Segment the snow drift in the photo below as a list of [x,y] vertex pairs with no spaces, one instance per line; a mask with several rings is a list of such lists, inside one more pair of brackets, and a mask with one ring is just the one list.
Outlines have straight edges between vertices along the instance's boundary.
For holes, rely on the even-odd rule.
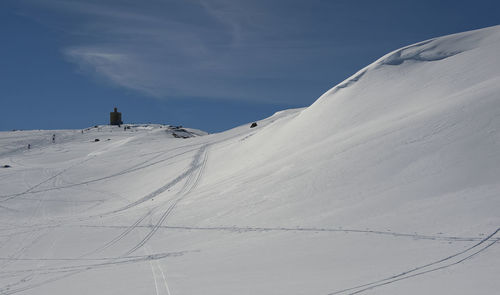
[[[0,132],[0,164],[9,164],[12,168],[0,169],[0,294],[361,294],[492,294],[498,290],[500,206],[500,59],[500,26],[489,28],[432,39],[399,49],[384,56],[327,92],[308,108],[284,111],[259,122],[257,127],[242,126],[222,133],[183,139],[168,133],[159,125],[125,131],[114,127],[93,128],[82,132],[69,130],[55,132],[61,140],[54,144],[47,140],[54,131]],[[190,134],[203,135],[197,130],[188,130]],[[33,149],[25,150],[26,143],[32,143]],[[98,136],[107,140],[91,142]]]

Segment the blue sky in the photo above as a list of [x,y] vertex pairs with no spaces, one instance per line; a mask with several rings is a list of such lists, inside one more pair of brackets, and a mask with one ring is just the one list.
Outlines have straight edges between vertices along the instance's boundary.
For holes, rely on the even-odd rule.
[[115,105],[122,112],[125,123],[161,123],[186,126],[216,132],[266,117],[279,110],[310,105],[324,92],[387,52],[412,43],[443,35],[500,24],[500,1],[478,1],[308,0],[118,0],[1,0],[0,5],[0,130],[25,129],[54,129],[83,128],[108,122],[108,114]]

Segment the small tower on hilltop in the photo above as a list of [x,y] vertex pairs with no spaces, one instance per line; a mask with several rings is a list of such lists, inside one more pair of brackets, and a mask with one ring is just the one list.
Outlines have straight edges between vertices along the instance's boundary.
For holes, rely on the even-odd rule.
[[123,124],[122,119],[121,112],[118,112],[116,106],[114,109],[114,112],[110,112],[110,125],[119,125]]

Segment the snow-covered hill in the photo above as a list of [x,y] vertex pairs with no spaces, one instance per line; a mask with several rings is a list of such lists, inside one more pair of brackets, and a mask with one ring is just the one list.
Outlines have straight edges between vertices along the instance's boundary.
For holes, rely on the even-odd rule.
[[208,135],[196,130],[155,125],[134,125],[129,129],[101,126],[84,130],[0,132],[0,168],[0,183],[0,294],[400,294],[496,294],[500,288],[497,277],[500,272],[500,197],[500,26],[428,40],[400,49],[386,55],[327,92],[308,108],[284,111],[262,121],[254,129],[246,125],[221,133]]

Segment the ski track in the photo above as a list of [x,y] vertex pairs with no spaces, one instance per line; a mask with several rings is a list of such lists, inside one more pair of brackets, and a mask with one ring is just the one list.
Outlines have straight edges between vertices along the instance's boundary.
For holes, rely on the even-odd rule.
[[[31,225],[33,219],[38,218],[44,208],[43,202],[50,201],[44,198],[36,199],[37,205],[28,219],[28,225],[8,228],[1,231],[17,231],[0,236],[11,240],[15,235],[27,234],[22,240],[23,246],[7,257],[0,257],[0,278],[14,277],[18,279],[0,287],[0,294],[14,294],[28,290],[90,270],[127,264],[148,262],[151,268],[156,295],[166,294],[171,295],[166,276],[159,260],[183,255],[187,252],[157,253],[153,255],[148,242],[160,229],[171,230],[221,231],[242,233],[243,232],[313,232],[369,234],[416,239],[456,242],[477,242],[466,249],[440,259],[375,281],[328,293],[328,295],[359,294],[404,280],[458,265],[482,253],[500,241],[499,237],[494,237],[500,231],[500,227],[484,238],[402,233],[387,231],[334,228],[290,227],[246,227],[226,226],[208,227],[170,226],[164,224],[179,202],[196,189],[203,175],[208,158],[208,148],[212,145],[223,141],[227,145],[232,144],[229,139],[240,137],[245,134],[241,133],[218,141],[181,146],[163,151],[155,152],[153,157],[112,174],[78,183],[63,183],[60,176],[69,170],[90,160],[94,159],[96,155],[87,158],[64,169],[36,184],[21,192],[15,194],[0,196],[0,203],[15,199],[26,199],[25,195],[77,187],[117,177],[153,166],[192,152],[197,151],[187,169],[175,178],[152,192],[135,201],[117,209],[101,214],[77,219],[82,222],[97,216],[111,216],[136,207],[160,195],[184,180],[184,184],[171,200],[163,202],[169,206],[160,216],[154,225],[140,225],[148,217],[152,217],[160,207],[149,210],[130,225],[109,225],[105,226],[95,225],[68,225],[70,226],[92,228],[109,228],[124,229],[120,234],[101,246],[76,258],[21,258],[27,250],[34,245],[47,234],[49,230],[65,226],[62,220],[54,221],[56,224],[42,225]],[[100,253],[121,241],[133,231],[140,228],[145,228],[149,230],[143,238],[125,253],[117,257],[108,257],[90,258],[89,256]],[[36,267],[9,271],[4,269],[9,264],[18,261],[30,261],[37,262]],[[45,266],[44,262],[89,262],[73,265]],[[146,255],[134,256],[130,255],[142,248]],[[170,152],[189,147],[189,149],[174,155],[169,155]],[[34,282],[34,278],[41,275],[49,276],[40,281]],[[51,187],[42,189],[37,188],[52,181]],[[0,205],[0,209],[12,211],[16,210]],[[255,133],[251,133],[239,140],[244,141]],[[8,154],[24,149],[21,148],[6,152]],[[51,171],[45,168],[44,172]]]
[[[34,238],[28,243],[23,246],[14,253],[5,259],[2,259],[2,263],[0,265],[0,270],[4,270],[9,264],[19,261],[20,257],[30,248],[45,236],[48,233],[45,231],[38,236]],[[5,289],[8,289],[15,286],[25,283],[32,279],[34,276],[33,272],[29,272],[21,278],[13,281],[6,285],[0,288],[0,294],[4,294],[1,292]],[[28,237],[31,238],[35,234],[32,234]],[[24,238],[23,242],[28,239],[28,238]],[[12,274],[8,271],[9,275]],[[38,261],[39,265],[41,261]],[[1,274],[4,271],[0,271]]]
[[[137,244],[124,254],[126,257],[142,247],[157,231],[167,218],[174,209],[178,203],[198,185],[200,179],[207,161],[208,156],[207,155],[207,144],[206,146],[201,147],[193,159],[188,170],[176,179],[188,177],[186,182],[177,195],[179,195],[168,208],[161,216],[159,220],[153,227],[147,235]],[[165,191],[167,186],[170,187],[168,183],[167,185],[161,188],[154,192],[152,197],[149,195],[144,197],[149,199]],[[204,156],[200,164],[199,162],[202,155]]]
[[[29,273],[16,281],[12,283],[8,284],[4,287],[2,289],[11,289],[16,286],[26,283],[34,279],[34,278],[38,275],[32,272],[29,272]],[[37,262],[37,268],[41,268],[47,260],[48,259],[39,259],[35,261]],[[45,252],[49,252],[53,250],[55,246],[56,242],[56,240],[54,240],[51,244],[51,246]],[[21,260],[25,261],[29,259],[16,259],[16,261],[20,261]],[[0,291],[1,292],[1,288]]]
[[[368,234],[383,235],[397,237],[403,237],[422,240],[436,240],[440,241],[463,242],[480,241],[483,239],[478,237],[464,237],[435,235],[428,235],[403,233],[388,231],[369,230],[349,229],[314,228],[309,228],[299,227],[295,228],[279,227],[237,227],[233,226],[227,227],[201,227],[179,226],[167,226],[163,225],[159,227],[159,229],[172,230],[181,230],[212,231],[222,231],[242,233],[247,232],[271,232],[275,231],[290,232],[316,232],[347,233]],[[123,228],[127,228],[127,226],[113,225],[104,226],[98,225],[81,225],[78,227],[97,228],[115,228],[119,229]],[[142,229],[146,227],[150,228],[153,226],[147,225],[137,226]],[[492,238],[491,240],[500,241],[500,238]]]
[[[175,185],[193,173],[198,167],[191,164],[189,168],[183,173],[176,178],[153,192],[134,202],[118,209],[112,211],[99,214],[85,218],[80,218],[79,221],[83,221],[99,216],[99,217],[113,215],[129,209],[134,207],[151,199],[162,193]],[[133,172],[128,170],[127,172],[119,173],[113,175],[98,179],[86,182],[68,186],[64,187],[65,188],[73,187],[79,185],[86,184],[97,181],[125,174],[126,173]],[[165,161],[193,151],[197,149],[191,149],[185,152],[172,156],[171,156],[166,159],[147,165],[148,167],[157,163]],[[62,174],[65,171],[61,171],[58,175],[55,175],[49,179],[45,180],[44,183]],[[26,193],[20,193],[21,194],[11,195],[11,198],[20,196]],[[55,221],[55,225],[62,224],[63,220]],[[56,189],[60,189],[61,187],[56,188],[49,188],[43,191],[48,191]],[[135,168],[135,170],[146,168],[146,166]],[[181,147],[172,149],[168,151],[175,150],[181,148]],[[36,193],[33,190],[27,193]],[[54,226],[54,224],[48,224],[48,226]],[[64,170],[66,171],[72,167],[70,167]],[[200,144],[196,144],[195,146],[200,146]],[[40,193],[41,191],[35,191]],[[202,149],[205,147],[203,145]]]
[[[236,134],[236,135],[226,138],[211,142],[205,143],[200,143],[188,145],[181,146],[161,152],[154,152],[157,153],[162,153],[151,158],[141,163],[137,164],[122,171],[106,176],[82,182],[59,187],[53,188],[48,188],[43,190],[31,191],[20,194],[33,193],[37,193],[60,189],[71,188],[71,187],[84,185],[100,181],[105,180],[137,171],[144,169],[169,160],[185,154],[187,154],[193,151],[198,150],[200,146],[209,146],[224,142],[234,138],[241,137],[243,134]],[[149,164],[145,164],[152,160],[164,155],[168,153],[180,149],[184,149],[188,147],[196,147],[168,157]],[[14,195],[8,195],[6,196],[0,196],[1,197],[8,197]]]
[[[178,252],[160,253],[147,255],[137,256],[130,256],[118,257],[106,258],[88,259],[83,261],[103,261],[99,263],[80,264],[67,266],[53,267],[49,267],[35,268],[23,269],[11,271],[0,271],[0,275],[10,275],[15,274],[32,272],[40,274],[49,274],[65,272],[69,272],[77,270],[90,270],[98,268],[113,266],[117,265],[126,264],[149,261],[150,260],[162,259],[168,257],[176,257],[184,255],[186,251]],[[83,259],[55,259],[61,261],[80,261]]]
[[154,268],[153,265],[151,261],[149,261],[149,262],[151,269],[154,282],[155,287],[155,291],[156,295],[160,295],[159,291],[158,284],[155,271],[154,272]]
[[100,247],[92,251],[81,256],[82,257],[84,257],[92,255],[101,252],[119,242],[120,241],[132,231],[137,228],[137,227],[144,219],[152,214],[153,210],[151,210],[146,213],[146,214],[142,216],[135,222],[119,235],[107,243]]
[[[19,257],[23,255],[28,249],[41,239],[47,234],[49,229],[44,229],[41,233],[37,235],[38,231],[29,232],[27,236],[24,236],[20,243],[21,247],[10,256],[11,258],[15,257]],[[33,219],[39,216],[43,206],[42,202],[37,202],[37,204],[31,215],[29,217],[27,223],[31,224]],[[8,264],[13,261],[5,261],[2,263],[0,263],[0,269],[4,269]],[[26,243],[24,242],[29,241]]]
[[[203,145],[197,152],[192,161],[188,170],[172,181],[137,201],[127,206],[114,211],[116,213],[136,206],[162,193],[175,184],[187,177],[186,183],[181,189],[178,194],[179,196],[162,215],[159,221],[143,239],[125,254],[115,258],[106,259],[103,263],[91,265],[65,266],[53,268],[39,268],[17,271],[5,272],[10,275],[22,272],[29,272],[28,276],[44,274],[64,273],[63,275],[34,284],[14,289],[10,287],[29,281],[22,279],[15,284],[10,284],[9,287],[0,289],[0,294],[13,294],[37,287],[81,272],[99,267],[117,265],[134,261],[124,260],[137,250],[143,247],[156,232],[170,214],[181,199],[192,191],[198,184],[201,178],[202,172],[207,160],[207,145]],[[141,223],[147,216],[151,216],[154,210],[150,210],[143,216],[142,216],[122,233],[104,245],[84,255],[79,259],[100,252],[110,247],[120,241]],[[166,292],[170,295],[165,273],[159,264],[151,262],[151,260],[162,259],[162,255],[149,255],[147,260],[159,270]],[[15,257],[8,257],[10,258],[0,260],[9,261],[16,261],[23,260]],[[200,159],[203,154],[203,159],[200,164]],[[50,179],[53,179],[59,175],[56,175]],[[4,273],[0,272],[0,275]]]
[[[374,289],[375,288],[391,284],[403,280],[451,267],[452,266],[457,265],[481,253],[499,241],[490,239],[497,234],[500,230],[498,227],[495,231],[474,245],[464,250],[436,261],[420,266],[411,269],[395,275],[376,281],[329,293],[327,295],[344,294],[357,294]],[[487,242],[487,241],[491,241],[490,243],[469,255],[454,262],[450,262],[452,259],[463,256],[463,254],[467,254],[476,248]],[[443,263],[448,263],[444,265],[428,269],[429,267],[438,265]]]
[[[144,169],[152,166],[191,152],[197,149],[192,149],[173,155],[161,160],[152,163],[146,164],[152,160],[164,155],[169,152],[179,149],[184,147],[179,147],[167,151],[162,154],[152,157],[152,158],[121,171],[113,174],[98,178],[86,181],[57,187],[53,187],[39,190],[34,190],[34,189],[58,176],[65,172],[76,165],[67,168],[53,176],[39,183],[20,193],[2,196],[0,198],[5,198],[4,200],[0,200],[0,202],[6,201],[16,197],[21,196],[27,194],[32,194],[70,188],[77,186],[85,185],[96,182],[109,179]],[[87,159],[77,164],[82,164],[91,159]],[[197,144],[194,146],[199,146],[203,144]],[[94,158],[95,156],[91,157]]]
[[[0,198],[4,198],[4,200],[0,200],[0,203],[22,195],[38,193],[74,187],[88,184],[112,178],[130,173],[141,170],[177,157],[191,152],[198,149],[199,146],[209,146],[223,142],[242,136],[242,134],[235,134],[237,135],[207,143],[200,143],[180,146],[172,149],[169,149],[163,152],[154,152],[156,153],[161,153],[145,161],[132,166],[122,171],[102,177],[64,186],[55,187],[39,190],[33,190],[41,185],[62,174],[73,167],[81,164],[92,159],[97,156],[93,156],[65,169],[64,170],[33,186],[22,192],[8,195],[0,195]],[[152,163],[146,164],[147,163],[170,152],[180,149],[184,149],[187,147],[197,147],[168,157],[166,158]]]
[[[165,273],[161,266],[160,262],[157,260],[150,260],[149,263],[151,268],[154,281],[155,285],[156,294],[158,295],[162,294],[171,295],[171,293],[167,282]],[[150,247],[147,244],[144,248],[146,254],[150,254],[152,252]],[[162,282],[164,284],[162,284],[158,282]],[[162,290],[161,292],[159,291]]]
[[29,193],[33,193],[34,191],[33,190],[42,185],[50,181],[64,173],[69,170],[90,160],[94,158],[95,157],[90,157],[86,159],[77,163],[73,164],[50,177],[42,181],[35,185],[20,193],[12,194],[13,195],[0,196],[0,198],[3,198],[0,202],[5,202],[15,198]]
[[80,273],[85,271],[90,270],[127,264],[144,262],[162,259],[169,257],[176,257],[184,255],[187,252],[171,252],[169,253],[160,253],[143,256],[137,256],[109,258],[95,259],[93,260],[102,260],[102,263],[86,264],[72,266],[58,267],[51,267],[39,269],[27,269],[12,271],[0,272],[0,276],[4,274],[12,275],[13,274],[20,274],[28,272],[35,272],[38,274],[48,275],[55,274],[62,274],[57,276],[48,278],[48,279],[14,289],[10,289],[0,288],[0,294],[5,295],[13,294],[36,288],[52,282],[60,280]]

